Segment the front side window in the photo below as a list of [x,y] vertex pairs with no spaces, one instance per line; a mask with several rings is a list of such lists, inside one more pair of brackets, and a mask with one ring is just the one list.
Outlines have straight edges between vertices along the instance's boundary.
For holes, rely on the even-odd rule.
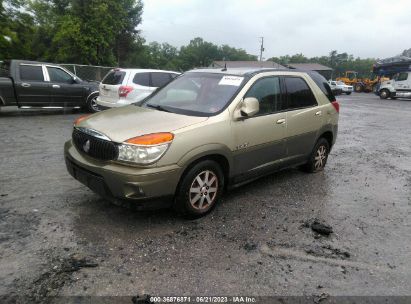
[[244,82],[244,77],[233,75],[226,75],[218,73],[208,73],[193,72],[186,73],[169,83],[155,94],[146,99],[143,106],[160,109],[166,111],[188,115],[201,116],[210,116],[220,111],[227,106]]
[[53,67],[47,67],[47,69],[50,79],[51,82],[64,83],[73,83],[73,79],[71,75],[59,68]]
[[262,115],[272,113],[283,110],[281,99],[280,78],[278,77],[270,77],[257,80],[246,94],[244,97],[255,97],[259,102],[259,110],[258,115]]
[[398,81],[404,81],[408,79],[408,73],[399,73],[397,80]]
[[42,68],[41,66],[24,65],[20,65],[20,79],[24,81],[39,81],[43,82],[44,80],[44,78]]
[[152,87],[161,87],[168,83],[171,80],[170,75],[169,73],[153,73],[151,74],[152,80]]
[[288,102],[288,109],[295,109],[314,106],[318,104],[311,90],[303,79],[299,77],[285,77],[285,83],[287,92]]

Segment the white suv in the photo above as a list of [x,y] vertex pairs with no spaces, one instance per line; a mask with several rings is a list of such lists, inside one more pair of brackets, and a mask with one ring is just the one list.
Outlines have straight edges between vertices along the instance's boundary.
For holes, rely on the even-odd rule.
[[337,81],[329,80],[328,82],[332,90],[339,91],[348,95],[350,95],[353,91],[353,86],[347,85],[343,82],[341,81]]
[[140,101],[148,96],[158,88],[163,86],[179,75],[180,73],[162,70],[138,69],[113,69],[103,79],[99,86],[99,96],[97,99],[97,104],[103,108],[119,107]]

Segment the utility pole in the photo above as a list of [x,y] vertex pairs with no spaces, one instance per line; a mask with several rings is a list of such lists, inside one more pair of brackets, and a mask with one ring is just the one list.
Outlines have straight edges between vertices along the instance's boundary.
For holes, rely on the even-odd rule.
[[264,50],[264,37],[259,37],[261,43],[260,46],[260,56],[259,61],[262,61],[262,54]]

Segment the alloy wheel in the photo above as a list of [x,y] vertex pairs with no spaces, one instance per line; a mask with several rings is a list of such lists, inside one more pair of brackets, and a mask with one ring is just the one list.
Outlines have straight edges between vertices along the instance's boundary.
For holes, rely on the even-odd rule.
[[214,202],[217,196],[218,186],[218,180],[217,175],[213,172],[209,170],[206,170],[199,173],[195,178],[190,187],[189,192],[189,197],[190,203],[192,207],[198,210],[204,210],[210,207]]
[[315,162],[314,166],[316,170],[318,170],[322,169],[325,165],[326,160],[327,156],[327,149],[324,145],[320,145],[317,150],[315,158]]

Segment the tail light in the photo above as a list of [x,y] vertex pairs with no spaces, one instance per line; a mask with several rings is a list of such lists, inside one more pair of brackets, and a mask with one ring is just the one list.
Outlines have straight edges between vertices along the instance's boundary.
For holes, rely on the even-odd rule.
[[120,86],[120,89],[119,87],[118,93],[119,97],[127,97],[127,96],[133,89],[133,87],[127,86]]
[[336,101],[334,101],[330,103],[334,106],[334,107],[337,112],[338,113],[339,113],[340,107],[339,103]]

